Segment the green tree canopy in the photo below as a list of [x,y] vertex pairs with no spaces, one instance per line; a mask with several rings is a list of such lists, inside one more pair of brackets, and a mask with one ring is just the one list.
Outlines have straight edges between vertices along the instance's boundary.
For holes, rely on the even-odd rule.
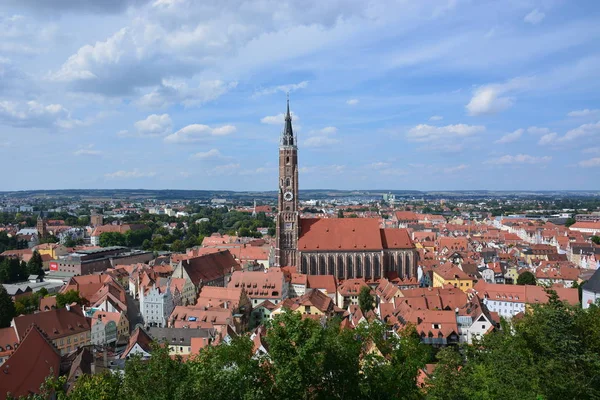
[[358,298],[359,306],[363,313],[365,314],[370,311],[374,309],[375,305],[375,299],[371,292],[372,292],[371,288],[367,286],[363,286],[360,291]]
[[65,307],[65,305],[75,303],[79,304],[83,304],[83,300],[80,296],[79,291],[75,290],[69,290],[64,293],[59,293],[56,297],[57,307],[60,308]]
[[27,265],[27,270],[29,275],[44,275],[43,264],[43,260],[41,255],[37,250],[35,251],[34,251],[32,256],[28,262]]
[[517,279],[517,285],[536,285],[537,282],[535,276],[532,272],[528,271],[525,271],[519,275]]
[[15,306],[10,296],[7,292],[4,286],[0,285],[0,328],[9,327],[11,322],[15,315]]

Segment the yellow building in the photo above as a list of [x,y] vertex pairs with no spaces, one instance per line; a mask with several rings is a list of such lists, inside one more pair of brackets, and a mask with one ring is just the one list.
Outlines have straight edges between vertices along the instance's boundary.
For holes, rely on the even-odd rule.
[[516,267],[515,266],[511,266],[506,269],[506,271],[505,278],[510,279],[512,279],[513,284],[515,284],[517,283],[518,275],[519,275]]
[[433,269],[433,287],[442,287],[449,284],[465,292],[473,287],[473,278],[472,278],[454,264],[449,263]]
[[44,243],[36,246],[35,250],[41,255],[48,254],[52,259],[56,259],[60,256],[62,256],[68,253],[67,248],[63,245],[56,243]]
[[303,296],[292,299],[287,299],[280,303],[271,313],[270,317],[273,318],[277,315],[283,313],[285,309],[289,309],[293,311],[301,313],[303,315],[307,315],[319,317],[324,315],[328,316],[332,316],[335,314],[343,314],[344,310],[336,306],[332,299],[317,289],[309,289]]
[[20,341],[22,340],[29,327],[34,324],[41,330],[60,352],[63,355],[74,351],[83,346],[89,345],[91,341],[91,327],[89,319],[83,315],[82,309],[78,306],[66,306],[68,307],[41,312],[36,314],[22,315],[14,318],[13,323]]

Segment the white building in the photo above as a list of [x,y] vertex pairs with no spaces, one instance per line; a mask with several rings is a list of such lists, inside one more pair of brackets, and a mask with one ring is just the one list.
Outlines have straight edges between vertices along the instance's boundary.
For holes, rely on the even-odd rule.
[[168,318],[173,310],[174,306],[172,294],[170,288],[170,281],[168,281],[166,285],[157,287],[155,283],[152,287],[145,290],[140,290],[140,309],[146,326],[166,327]]
[[589,280],[583,285],[582,290],[582,307],[585,309],[589,308],[590,304],[594,304],[600,300],[600,269],[595,272]]

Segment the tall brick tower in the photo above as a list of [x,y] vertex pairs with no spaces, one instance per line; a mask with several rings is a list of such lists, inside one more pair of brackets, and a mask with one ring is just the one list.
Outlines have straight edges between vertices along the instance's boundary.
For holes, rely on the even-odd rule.
[[298,154],[297,141],[292,128],[292,121],[289,104],[289,96],[287,102],[287,109],[284,128],[281,136],[279,150],[279,174],[278,197],[278,211],[276,225],[276,237],[275,264],[278,266],[297,266],[297,252],[299,215],[298,208]]

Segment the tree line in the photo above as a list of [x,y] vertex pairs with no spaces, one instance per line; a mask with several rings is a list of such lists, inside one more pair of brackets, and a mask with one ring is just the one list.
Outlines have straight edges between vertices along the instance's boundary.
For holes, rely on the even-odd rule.
[[[62,380],[51,380],[44,385],[45,393],[54,388],[59,399],[91,400],[121,398],[134,399],[182,399],[186,398],[235,399],[416,399],[448,400],[465,399],[600,399],[600,308],[593,306],[586,310],[563,304],[552,293],[548,305],[534,305],[532,312],[511,323],[503,322],[502,329],[487,335],[470,346],[449,347],[437,350],[422,343],[414,328],[408,325],[397,337],[385,325],[376,321],[353,330],[341,328],[339,320],[319,321],[288,311],[274,318],[264,339],[269,354],[256,356],[252,341],[246,336],[236,338],[230,343],[205,348],[196,356],[184,362],[179,358],[169,357],[167,346],[155,345],[149,362],[134,358],[127,361],[123,375],[109,373],[80,377],[68,394],[63,391]],[[421,387],[418,383],[420,372],[429,362],[436,362],[436,369]],[[47,394],[30,397],[34,399],[49,399]]]

